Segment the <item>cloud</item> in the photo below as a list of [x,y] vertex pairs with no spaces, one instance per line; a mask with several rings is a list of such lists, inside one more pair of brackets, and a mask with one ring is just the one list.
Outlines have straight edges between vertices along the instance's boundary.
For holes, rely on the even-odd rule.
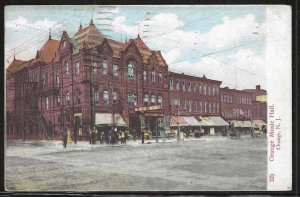
[[225,47],[229,45],[233,45],[239,43],[244,39],[251,39],[256,38],[263,34],[264,33],[264,29],[259,23],[255,21],[255,16],[250,14],[235,19],[231,19],[225,15],[222,19],[222,24],[217,25],[215,26],[206,33],[203,34],[200,39],[200,42],[207,42],[209,48],[216,49],[220,49]]
[[31,29],[38,29],[46,31],[55,25],[55,28],[61,28],[61,25],[59,24],[55,24],[58,22],[54,21],[51,21],[46,18],[43,20],[39,20],[31,23],[25,18],[21,16],[20,15],[17,19],[8,21],[5,22],[5,28],[7,28],[15,30],[28,30],[28,28]]
[[[169,70],[177,72],[183,72],[190,75],[202,76],[205,74],[207,78],[212,79],[218,80],[222,81],[222,87],[227,86],[234,88],[240,89],[253,88],[255,84],[260,84],[263,88],[266,84],[265,77],[265,62],[263,58],[256,55],[255,52],[250,49],[241,49],[229,57],[225,60],[220,59],[219,57],[211,57],[207,56],[202,58],[198,62],[192,63],[188,61],[181,62],[173,65],[169,65]],[[221,62],[221,61],[230,63],[230,65]],[[235,69],[234,66],[235,66],[241,69]]]
[[176,59],[177,61],[178,59],[181,55],[181,50],[177,48],[176,48],[174,49],[173,49],[169,51],[166,53],[162,52],[164,53],[162,54],[167,63],[170,64],[175,63]]

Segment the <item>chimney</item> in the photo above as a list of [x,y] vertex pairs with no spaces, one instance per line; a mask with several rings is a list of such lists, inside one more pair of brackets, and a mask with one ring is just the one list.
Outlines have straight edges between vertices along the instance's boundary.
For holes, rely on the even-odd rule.
[[260,90],[260,85],[256,85],[256,90]]

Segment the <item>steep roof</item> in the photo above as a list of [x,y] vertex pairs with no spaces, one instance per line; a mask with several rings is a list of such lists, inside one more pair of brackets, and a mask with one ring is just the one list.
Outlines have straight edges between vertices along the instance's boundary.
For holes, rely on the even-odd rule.
[[25,63],[27,61],[19,60],[18,60],[14,58],[13,62],[9,65],[7,69],[10,73],[14,73],[18,68],[21,64]]
[[75,34],[73,38],[75,42],[76,40],[76,45],[77,49],[78,49],[82,48],[84,44],[88,46],[89,47],[93,47],[98,45],[102,43],[103,41],[103,37],[102,39],[101,33],[93,22],[92,19],[88,26],[82,28],[81,25],[79,29]]
[[41,49],[38,52],[37,50],[37,55],[33,62],[33,63],[37,61],[51,62],[56,55],[56,53],[59,47],[60,42],[59,40],[55,40],[50,38],[51,39],[48,39]]

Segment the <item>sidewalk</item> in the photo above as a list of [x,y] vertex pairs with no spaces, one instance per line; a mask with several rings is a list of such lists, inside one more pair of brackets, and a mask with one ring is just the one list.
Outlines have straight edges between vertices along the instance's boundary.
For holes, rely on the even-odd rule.
[[[143,145],[140,138],[135,141],[131,140],[127,140],[126,144],[114,144],[100,144],[98,140],[96,144],[89,144],[89,141],[78,141],[76,145],[74,142],[71,144],[67,144],[67,148],[63,148],[63,144],[62,141],[56,140],[47,141],[45,140],[40,140],[36,141],[32,140],[28,140],[24,142],[21,140],[11,140],[7,142],[7,147],[12,147],[16,146],[25,149],[30,147],[31,153],[38,153],[36,154],[45,153],[60,152],[77,151],[81,151],[97,149],[102,148],[112,147],[133,146],[141,146],[157,144],[172,143],[179,143],[193,141],[199,141],[222,140],[226,140],[227,138],[226,137],[218,136],[204,136],[200,138],[189,137],[191,138],[184,138],[183,140],[177,141],[177,138],[166,138],[158,139],[157,143],[156,140],[157,139],[145,140]],[[40,149],[39,147],[48,147],[46,148]],[[35,147],[34,151],[31,147]]]

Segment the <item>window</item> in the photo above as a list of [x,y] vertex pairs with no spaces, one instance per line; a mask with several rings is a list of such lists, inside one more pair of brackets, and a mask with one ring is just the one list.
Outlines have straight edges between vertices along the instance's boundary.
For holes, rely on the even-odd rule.
[[199,101],[198,109],[202,114],[202,103],[203,102]]
[[185,91],[185,82],[183,80],[182,85],[182,90]]
[[219,88],[217,86],[215,90],[216,92],[215,91],[216,95],[217,97],[219,93]]
[[81,102],[81,94],[80,89],[77,89],[77,103],[80,104]]
[[212,94],[214,97],[215,93],[215,87],[212,87]]
[[176,81],[176,88],[178,92],[180,88],[179,87],[179,81]]
[[151,81],[154,82],[155,82],[155,69],[153,67],[151,74]]
[[109,102],[109,95],[108,91],[104,90],[103,93],[103,100],[104,104],[108,104]]
[[188,82],[188,91],[191,92],[191,82]]
[[146,81],[147,81],[147,72],[144,68],[143,73],[143,80]]
[[114,64],[113,65],[113,76],[118,76],[118,65]]
[[96,74],[97,72],[97,63],[95,61],[93,64],[93,74]]
[[45,99],[45,103],[46,109],[49,109],[49,98],[47,96]]
[[113,104],[116,104],[117,102],[117,93],[116,92],[112,92]]
[[135,106],[137,104],[136,99],[137,101],[136,97],[136,93],[134,92],[129,92],[128,95],[128,105],[131,106]]
[[48,73],[46,73],[45,72],[44,77],[43,85],[46,86],[48,85]]
[[80,61],[76,62],[76,74],[79,75],[80,73],[80,62],[78,62]]
[[60,85],[59,73],[59,69],[57,69],[56,72],[56,84],[58,88]]
[[212,111],[214,113],[216,113],[216,104],[217,103],[213,102]]
[[158,82],[161,83],[162,83],[162,74],[160,72],[158,75]]
[[57,106],[60,106],[60,95],[58,95],[57,98]]
[[199,84],[199,94],[202,95],[202,86],[203,85]]
[[189,112],[192,112],[192,101],[190,99],[188,106],[189,104]]
[[211,92],[210,91],[210,86],[207,87],[208,94],[209,96]]
[[194,93],[196,93],[197,89],[196,83],[194,83]]
[[211,107],[211,103],[209,102],[208,106],[209,110],[209,113],[213,112],[212,111]]
[[192,111],[196,112],[197,110],[197,101],[194,101],[194,110]]
[[65,64],[65,71],[67,77],[69,74],[69,63],[68,60]]
[[99,102],[99,93],[98,89],[95,89],[94,92],[94,101],[97,105]]
[[63,44],[63,48],[67,47],[66,46],[66,41],[64,39]]
[[186,108],[186,100],[184,99],[182,99],[181,106],[182,104],[184,111]]
[[134,66],[133,62],[129,62],[127,66],[127,78],[135,78],[135,64]]
[[207,102],[204,102],[204,111],[206,114],[207,110]]
[[102,74],[105,75],[107,74],[108,68],[108,61],[107,60],[103,60],[102,65]]
[[151,105],[155,105],[156,101],[156,96],[152,95],[151,98]]
[[158,96],[157,103],[158,101],[158,105],[162,106],[162,97],[160,96]]
[[66,106],[70,106],[70,94],[67,90],[66,95]]
[[172,91],[173,89],[173,80],[171,78],[169,81],[170,90]]
[[203,92],[205,96],[206,94],[206,85],[203,86]]
[[216,113],[219,113],[219,103],[217,103],[216,106]]
[[144,97],[144,106],[148,106],[149,104],[149,98],[148,94],[145,94]]

